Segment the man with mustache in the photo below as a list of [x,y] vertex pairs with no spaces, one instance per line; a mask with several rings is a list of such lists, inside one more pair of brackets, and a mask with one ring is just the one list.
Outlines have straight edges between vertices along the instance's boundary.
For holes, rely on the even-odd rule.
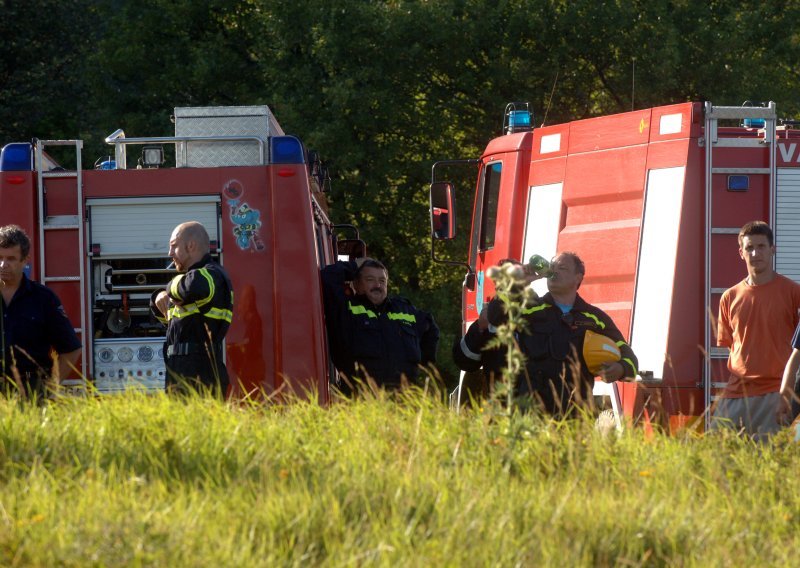
[[[14,392],[41,400],[46,396],[46,390],[56,386],[59,378],[65,378],[80,356],[81,344],[69,320],[59,299],[49,288],[28,279],[24,272],[29,256],[31,244],[27,235],[17,224],[0,227],[0,340],[2,344],[0,351],[0,392]],[[57,353],[54,366],[51,349]]]
[[[331,356],[336,367],[347,379],[364,380],[368,377],[380,387],[390,390],[400,389],[404,380],[413,381],[417,378],[420,365],[435,364],[439,330],[430,314],[417,309],[405,298],[388,296],[388,271],[382,263],[374,259],[362,258],[354,262],[337,262],[322,269],[326,318]],[[352,382],[342,381],[338,386],[343,393],[350,395]]]

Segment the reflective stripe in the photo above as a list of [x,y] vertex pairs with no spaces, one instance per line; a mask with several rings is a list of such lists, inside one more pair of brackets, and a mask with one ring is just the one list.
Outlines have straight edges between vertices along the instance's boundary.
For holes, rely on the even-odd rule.
[[475,353],[469,349],[466,343],[465,338],[461,338],[461,349],[464,355],[471,360],[480,361],[481,357],[479,353]]
[[628,344],[624,341],[617,341],[616,344],[619,347],[623,346]]
[[416,323],[415,315],[401,312],[387,312],[387,315],[390,320],[398,320],[405,321],[411,323]]
[[171,319],[173,317],[178,318],[182,318],[187,317],[191,315],[200,313],[200,312],[196,304],[182,305],[184,306],[176,305],[169,309],[168,314],[168,319]]
[[547,308],[552,307],[550,304],[545,303],[535,306],[530,307],[532,308],[523,308],[522,311],[523,314],[528,315],[543,310]]
[[580,312],[580,313],[589,318],[593,320],[600,328],[601,329],[605,329],[606,326],[605,323],[598,319],[595,315],[588,312]]
[[208,296],[202,299],[196,301],[197,306],[203,306],[212,300],[215,292],[215,287],[214,280],[207,268],[201,268],[197,271],[207,280],[209,288],[209,292]]
[[168,315],[167,317],[155,316],[157,320],[158,321],[163,324],[167,324],[168,322]]
[[633,376],[635,377],[638,373],[638,371],[632,360],[628,358],[623,358],[622,360],[626,362],[630,365],[633,370]]
[[185,275],[181,274],[172,279],[170,283],[169,289],[169,293],[172,297],[180,300],[182,297],[179,293],[178,288],[181,281]]
[[225,321],[229,323],[232,321],[232,311],[227,309],[212,308],[204,314],[206,318],[207,317],[213,319],[221,320]]
[[377,315],[371,310],[366,309],[363,305],[354,305],[348,300],[348,307],[350,312],[355,315],[366,315],[370,318],[377,318]]

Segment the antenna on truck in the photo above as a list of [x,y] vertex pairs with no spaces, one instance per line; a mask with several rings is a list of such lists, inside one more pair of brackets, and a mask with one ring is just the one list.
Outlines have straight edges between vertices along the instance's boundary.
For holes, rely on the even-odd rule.
[[552,100],[557,83],[559,75],[559,69],[557,71],[548,101],[547,105],[541,125],[542,128],[545,124],[546,120]]

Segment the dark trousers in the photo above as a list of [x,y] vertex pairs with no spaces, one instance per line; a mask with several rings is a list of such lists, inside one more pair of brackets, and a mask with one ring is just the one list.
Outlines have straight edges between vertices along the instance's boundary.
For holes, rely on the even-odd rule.
[[195,353],[187,355],[177,355],[171,356],[166,359],[167,374],[166,379],[166,386],[167,392],[187,394],[192,392],[211,393],[216,397],[225,398],[229,384],[229,377],[225,364],[222,362],[221,350],[213,356],[213,361],[205,354]]

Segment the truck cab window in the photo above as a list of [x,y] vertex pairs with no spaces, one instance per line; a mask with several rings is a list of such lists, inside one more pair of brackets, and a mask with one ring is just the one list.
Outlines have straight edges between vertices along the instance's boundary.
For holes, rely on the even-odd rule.
[[499,193],[502,167],[502,163],[499,162],[488,165],[484,170],[481,215],[480,250],[487,250],[493,248],[495,240],[495,233],[499,200]]

